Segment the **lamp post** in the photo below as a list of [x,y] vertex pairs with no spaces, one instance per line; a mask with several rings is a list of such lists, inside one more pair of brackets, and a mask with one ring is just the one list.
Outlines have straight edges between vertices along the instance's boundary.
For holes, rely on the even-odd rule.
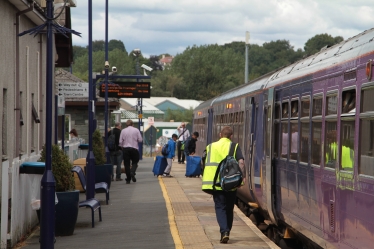
[[107,146],[108,132],[108,81],[109,83],[108,76],[109,65],[108,58],[108,0],[106,0],[105,15],[105,129],[104,133],[105,139],[105,145],[106,163],[109,164],[110,162],[110,154],[109,150]]
[[246,32],[246,36],[245,47],[245,82],[243,83],[248,83],[248,49],[250,34],[247,30]]
[[[142,129],[143,125],[142,120],[142,98],[138,98],[137,101],[138,120],[138,127],[142,137],[143,137],[143,133]],[[139,57],[141,54],[141,50],[139,49],[134,49],[133,53],[136,58],[136,74],[139,75]],[[143,142],[139,142],[138,144],[139,150],[139,159],[142,160],[143,148]],[[137,78],[137,82],[139,82],[139,78]]]

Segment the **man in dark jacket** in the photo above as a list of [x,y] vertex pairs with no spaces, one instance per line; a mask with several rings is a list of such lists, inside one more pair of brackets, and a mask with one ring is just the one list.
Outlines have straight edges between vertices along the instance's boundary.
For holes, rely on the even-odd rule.
[[[121,132],[121,124],[120,122],[116,122],[115,124],[115,128],[109,131],[108,134],[108,138],[112,133],[116,136],[115,137],[116,150],[110,151],[110,157],[112,164],[117,166],[116,169],[116,181],[122,181],[121,176],[121,171],[122,157],[123,159],[121,147],[119,145],[119,140]],[[112,175],[112,182],[114,179],[114,172]]]
[[196,132],[193,132],[191,136],[186,140],[185,144],[184,153],[186,158],[190,155],[194,155],[196,151],[196,143],[198,136],[199,138],[199,133],[195,131]]

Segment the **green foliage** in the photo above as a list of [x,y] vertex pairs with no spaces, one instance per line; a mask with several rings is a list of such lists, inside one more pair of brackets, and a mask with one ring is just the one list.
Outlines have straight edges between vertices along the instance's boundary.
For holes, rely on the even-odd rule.
[[326,33],[324,34],[320,34],[316,35],[308,40],[305,44],[304,48],[306,55],[311,55],[320,51],[323,47],[327,46],[329,47],[341,42],[342,41],[344,40],[343,37],[339,36],[333,37],[330,35]]
[[93,144],[92,143],[94,158],[95,156],[95,164],[97,165],[101,165],[105,164],[106,161],[105,156],[105,149],[103,141],[103,139],[99,130],[95,130],[92,136],[92,140]]
[[174,122],[187,122],[192,123],[193,117],[193,109],[191,108],[188,110],[174,110],[168,109],[165,114],[164,119],[165,122],[169,122],[170,120],[174,120]]
[[[73,174],[71,170],[73,166],[68,156],[64,152],[58,145],[52,144],[52,172],[54,176],[56,184],[56,192],[60,192],[71,191],[75,189],[75,183]],[[46,160],[46,148],[44,144],[41,154],[41,158],[37,161],[43,162],[47,161]]]

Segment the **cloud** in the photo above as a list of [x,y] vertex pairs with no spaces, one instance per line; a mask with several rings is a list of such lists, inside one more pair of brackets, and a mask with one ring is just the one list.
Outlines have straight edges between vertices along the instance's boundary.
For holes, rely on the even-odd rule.
[[[246,31],[250,31],[251,35],[250,43],[261,45],[265,42],[282,39],[289,40],[295,49],[302,48],[307,40],[317,34],[327,33],[333,36],[341,36],[348,38],[370,28],[374,20],[374,10],[369,5],[368,1],[360,0],[351,1],[347,0],[269,0],[265,2],[261,0],[177,0],[155,0],[149,1],[109,0],[109,39],[118,39],[124,42],[127,50],[130,51],[135,48],[140,48],[144,55],[158,55],[164,53],[176,54],[182,52],[187,46],[213,44],[222,44],[234,41],[244,41]],[[74,37],[73,44],[84,46],[88,44],[88,7],[86,1],[80,1],[77,8],[72,8],[72,25],[74,29],[82,33],[82,38]],[[93,40],[105,39],[105,1],[93,1]]]

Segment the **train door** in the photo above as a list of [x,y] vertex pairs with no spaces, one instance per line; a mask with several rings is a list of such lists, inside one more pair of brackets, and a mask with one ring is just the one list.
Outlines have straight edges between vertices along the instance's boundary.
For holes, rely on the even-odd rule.
[[274,110],[273,112],[274,106],[274,88],[270,88],[268,91],[267,96],[265,94],[264,105],[264,152],[266,164],[265,163],[265,168],[263,171],[265,183],[266,187],[264,189],[266,197],[266,203],[269,216],[273,223],[276,224],[276,221],[273,209],[273,204],[275,200],[274,179],[274,173],[272,165],[273,146],[274,142],[273,137],[273,121],[274,115],[273,117]]

